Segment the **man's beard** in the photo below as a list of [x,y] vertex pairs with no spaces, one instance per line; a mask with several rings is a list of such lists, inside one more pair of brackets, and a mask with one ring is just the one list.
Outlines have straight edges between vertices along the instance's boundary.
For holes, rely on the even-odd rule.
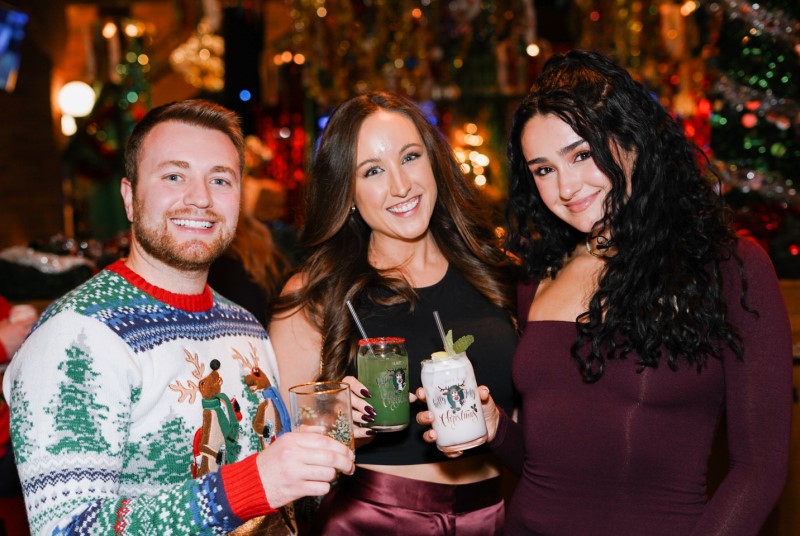
[[169,266],[184,271],[195,271],[206,270],[227,248],[233,240],[235,234],[233,230],[226,232],[223,225],[224,221],[219,215],[207,210],[204,214],[215,219],[222,232],[210,243],[200,240],[189,240],[182,242],[177,242],[167,231],[169,218],[179,218],[183,216],[190,216],[191,213],[182,214],[176,213],[168,215],[155,226],[149,226],[140,219],[138,215],[145,213],[136,202],[134,220],[132,224],[132,232],[136,241],[145,252]]

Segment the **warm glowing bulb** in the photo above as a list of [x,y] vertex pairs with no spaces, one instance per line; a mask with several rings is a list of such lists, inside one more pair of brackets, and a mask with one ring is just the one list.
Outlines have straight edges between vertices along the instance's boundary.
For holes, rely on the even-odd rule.
[[688,0],[680,8],[680,12],[684,17],[688,16],[692,13],[698,8],[698,3],[692,0]]
[[530,43],[526,48],[526,52],[529,56],[534,57],[538,56],[539,55],[541,51],[540,47],[536,44],[534,43]]
[[61,118],[61,127],[62,133],[66,136],[71,136],[77,132],[77,125],[74,117],[64,114]]
[[465,142],[470,145],[475,147],[479,146],[483,144],[483,139],[480,135],[474,134],[467,134],[464,138]]
[[86,82],[75,81],[65,84],[58,93],[58,103],[63,113],[75,117],[85,117],[90,113],[94,105],[96,96],[94,91]]
[[104,25],[102,30],[102,34],[104,38],[109,39],[113,38],[117,33],[117,27],[115,23],[109,21]]

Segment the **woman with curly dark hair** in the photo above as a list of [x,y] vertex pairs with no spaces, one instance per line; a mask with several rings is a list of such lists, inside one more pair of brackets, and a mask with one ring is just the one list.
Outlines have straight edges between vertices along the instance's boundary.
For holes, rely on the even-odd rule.
[[[270,335],[277,355],[283,394],[290,386],[318,379],[348,380],[357,396],[354,405],[354,422],[363,424],[371,421],[376,400],[353,376],[359,333],[345,305],[352,301],[369,336],[405,337],[409,356],[408,380],[412,391],[420,384],[421,361],[443,347],[432,312],[436,310],[456,338],[471,334],[475,340],[468,352],[477,376],[491,387],[499,404],[509,411],[513,408],[510,364],[517,338],[512,318],[513,282],[484,202],[462,173],[452,151],[440,132],[411,101],[395,95],[377,92],[357,96],[340,105],[331,116],[324,131],[311,170],[306,199],[306,217],[301,239],[310,255],[286,285],[270,325]],[[424,429],[413,421],[406,430],[377,434],[372,442],[357,449],[358,468],[354,477],[344,477],[323,503],[311,534],[394,534],[398,533],[449,534],[455,526],[460,534],[496,534],[501,530],[504,513],[498,466],[486,446],[472,449],[464,459],[451,460],[422,439]],[[374,431],[356,427],[357,437]]]
[[[751,241],[736,238],[727,223],[721,201],[704,172],[705,157],[686,141],[678,125],[654,98],[623,69],[598,54],[576,51],[551,59],[514,115],[509,145],[511,167],[508,248],[521,258],[529,281],[518,288],[519,316],[524,329],[513,362],[514,382],[522,397],[518,425],[486,400],[492,450],[523,475],[508,508],[507,534],[690,535],[755,535],[779,497],[786,479],[791,411],[791,344],[788,320],[773,267],[764,251]],[[723,414],[726,420],[731,465],[714,497],[706,497],[706,471],[713,438]]]

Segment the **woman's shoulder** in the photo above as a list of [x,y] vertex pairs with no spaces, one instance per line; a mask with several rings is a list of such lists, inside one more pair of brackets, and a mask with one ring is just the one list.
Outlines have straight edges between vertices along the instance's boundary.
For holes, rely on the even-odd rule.
[[750,290],[766,287],[777,286],[777,275],[773,264],[765,248],[750,237],[737,237],[734,247],[734,256],[724,260],[721,265],[722,276],[726,286],[738,296],[742,277]]
[[296,272],[287,280],[282,289],[281,294],[283,295],[299,291],[307,285],[308,279],[308,274],[305,272]]
[[735,249],[736,254],[741,260],[746,272],[760,272],[765,269],[769,269],[770,272],[774,273],[774,267],[767,251],[755,239],[748,237],[738,237],[736,242]]
[[762,245],[753,238],[746,236],[739,236],[736,240],[736,249],[737,253],[743,260],[746,258],[752,258],[758,260],[769,260],[768,254]]
[[270,324],[274,321],[291,317],[297,312],[301,310],[305,310],[306,304],[306,297],[304,297],[303,289],[306,288],[309,279],[307,273],[303,272],[296,272],[288,278],[281,289],[279,298],[273,301],[272,306],[272,317]]

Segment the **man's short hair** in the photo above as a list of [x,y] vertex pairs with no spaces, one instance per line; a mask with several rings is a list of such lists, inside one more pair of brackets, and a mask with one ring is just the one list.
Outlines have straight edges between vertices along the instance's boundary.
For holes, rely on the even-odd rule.
[[135,191],[138,174],[138,166],[142,145],[146,137],[155,126],[165,122],[172,121],[219,131],[225,134],[232,142],[237,151],[239,158],[239,174],[242,175],[244,164],[244,139],[239,118],[234,112],[210,101],[199,99],[189,99],[175,102],[151,109],[135,127],[127,142],[125,154],[125,170],[126,176]]

